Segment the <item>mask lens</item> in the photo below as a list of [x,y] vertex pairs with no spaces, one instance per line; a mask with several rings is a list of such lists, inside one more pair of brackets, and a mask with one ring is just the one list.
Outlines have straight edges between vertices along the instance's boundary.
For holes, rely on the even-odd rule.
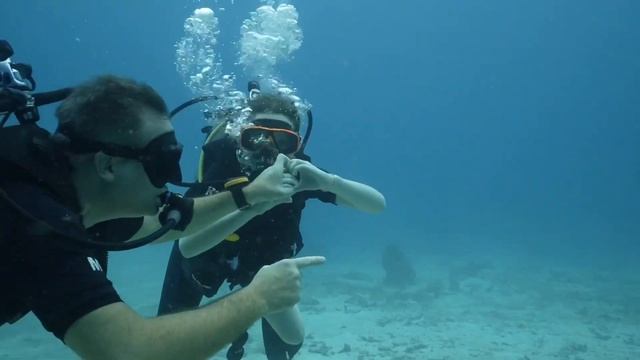
[[170,132],[162,135],[154,139],[145,147],[144,151],[145,155],[141,159],[145,170],[152,184],[159,188],[164,186],[168,183],[178,183],[182,181],[182,176],[180,166],[180,160],[183,148],[181,144],[178,143],[174,133]]
[[280,153],[288,154],[295,153],[298,149],[300,137],[297,134],[287,131],[274,131],[273,138]]
[[242,147],[249,151],[257,151],[262,147],[271,143],[277,148],[280,153],[288,154],[296,152],[299,148],[300,138],[295,132],[289,130],[258,127],[247,127],[241,134],[240,142]]
[[256,127],[250,127],[243,130],[241,134],[241,146],[247,150],[252,151],[256,151],[263,145],[267,143],[270,137],[268,132],[264,129]]

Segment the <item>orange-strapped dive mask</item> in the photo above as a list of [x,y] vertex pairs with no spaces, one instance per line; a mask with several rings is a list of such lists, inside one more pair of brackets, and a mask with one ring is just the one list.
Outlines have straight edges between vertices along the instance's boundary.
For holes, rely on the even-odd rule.
[[243,129],[240,135],[240,143],[243,148],[249,151],[258,151],[263,149],[266,147],[275,147],[279,153],[288,154],[296,153],[300,147],[300,137],[296,132],[287,129],[266,127],[262,126],[250,126],[244,129]]

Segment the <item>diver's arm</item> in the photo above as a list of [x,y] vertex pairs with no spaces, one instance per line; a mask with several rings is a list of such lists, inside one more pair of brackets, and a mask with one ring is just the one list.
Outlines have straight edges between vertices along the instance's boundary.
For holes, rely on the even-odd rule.
[[[292,185],[297,185],[297,181],[289,174],[285,172],[285,164],[289,159],[283,155],[279,155],[274,164],[266,169],[252,182],[242,189],[248,203],[253,204],[276,201],[282,201],[290,198],[296,189]],[[180,237],[189,236],[197,233],[235,211],[237,207],[230,192],[225,191],[220,193],[194,199],[193,217],[184,231],[170,231],[154,242],[157,243],[174,240]],[[157,216],[146,216],[142,225],[136,234],[130,239],[136,239],[150,234],[158,229],[161,225]]]
[[244,225],[254,217],[261,214],[282,202],[264,202],[252,206],[244,210],[235,210],[204,229],[194,234],[184,237],[179,240],[179,248],[182,255],[188,259],[210,249],[218,244],[231,234]]
[[137,359],[206,359],[234,340],[261,317],[291,307],[300,300],[300,268],[322,264],[326,259],[316,256],[292,259],[286,259],[261,268],[248,286],[211,304],[198,309],[147,319],[143,318],[123,303],[116,303],[105,306],[91,312],[73,323],[64,336],[64,342],[84,359],[116,359],[120,360]]
[[264,302],[243,289],[236,293],[208,306],[199,309],[148,319],[142,317],[123,303],[113,303],[90,313],[74,323],[65,336],[65,343],[84,359],[206,359],[237,338],[265,313]]
[[336,194],[336,203],[339,205],[345,205],[363,211],[371,213],[377,213],[382,211],[386,206],[386,201],[383,195],[371,186],[350,180],[344,179],[337,175],[326,174],[334,178],[325,189],[321,189]]
[[[212,223],[237,210],[237,207],[230,192],[223,192],[215,194],[193,199],[193,215],[191,220],[184,231],[179,231],[171,230],[153,242],[158,243],[174,240],[179,237],[193,235],[207,227]],[[161,227],[160,221],[158,216],[145,216],[142,226],[138,231],[131,239],[137,239],[149,235]],[[249,197],[246,191],[250,189],[248,185],[245,191],[245,195],[249,202]]]
[[375,189],[367,185],[350,180],[344,179],[337,175],[328,173],[318,168],[309,162],[298,159],[294,159],[289,162],[289,170],[292,174],[300,179],[298,190],[320,190],[330,192],[336,194],[336,203],[339,205],[345,205],[363,211],[373,213],[381,212],[385,208],[386,204],[384,196]]

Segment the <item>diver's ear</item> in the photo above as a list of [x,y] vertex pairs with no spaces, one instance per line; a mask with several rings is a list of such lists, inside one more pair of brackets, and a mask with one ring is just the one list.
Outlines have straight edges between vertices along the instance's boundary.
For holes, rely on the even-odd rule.
[[94,154],[94,165],[96,169],[96,172],[100,178],[108,182],[112,182],[114,180],[115,176],[113,169],[113,157],[110,156],[102,152],[97,152],[99,153]]

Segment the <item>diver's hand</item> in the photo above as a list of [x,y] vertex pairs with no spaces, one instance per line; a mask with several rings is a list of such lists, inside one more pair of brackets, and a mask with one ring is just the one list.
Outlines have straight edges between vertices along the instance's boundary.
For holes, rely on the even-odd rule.
[[332,191],[334,183],[335,183],[337,176],[326,172],[318,168],[314,165],[307,161],[299,159],[292,159],[287,164],[287,171],[293,175],[299,182],[296,191],[315,190]]
[[290,198],[296,191],[298,184],[298,180],[292,175],[285,171],[287,162],[291,160],[283,154],[279,154],[274,164],[267,168],[250,184],[246,186],[243,190],[248,203],[253,205],[264,202],[270,202]]
[[257,300],[263,302],[265,314],[279,311],[292,306],[299,302],[300,298],[301,284],[301,275],[300,270],[306,267],[323,264],[326,260],[323,256],[308,256],[306,257],[294,258],[281,260],[271,265],[264,266],[257,272],[252,281],[246,288],[247,291],[251,291]]

